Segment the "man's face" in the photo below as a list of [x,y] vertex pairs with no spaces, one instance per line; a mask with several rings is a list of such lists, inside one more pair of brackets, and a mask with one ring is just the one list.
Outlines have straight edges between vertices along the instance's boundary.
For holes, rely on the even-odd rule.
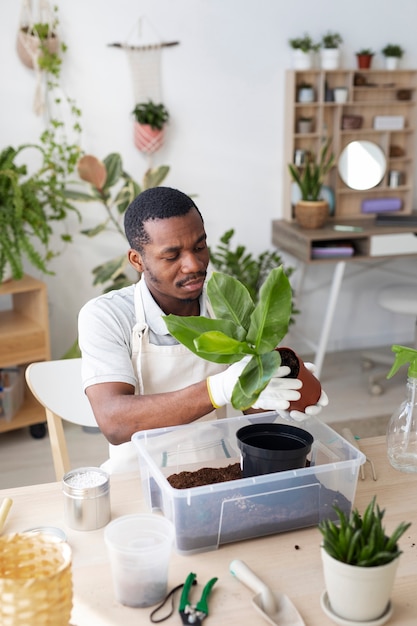
[[202,292],[209,260],[209,253],[206,242],[206,234],[200,215],[193,207],[186,215],[164,219],[147,221],[145,227],[151,242],[145,245],[142,254],[130,252],[130,261],[137,261],[139,271],[143,272],[149,289],[154,297],[165,313],[174,313],[181,314],[182,307],[186,307],[197,301]]

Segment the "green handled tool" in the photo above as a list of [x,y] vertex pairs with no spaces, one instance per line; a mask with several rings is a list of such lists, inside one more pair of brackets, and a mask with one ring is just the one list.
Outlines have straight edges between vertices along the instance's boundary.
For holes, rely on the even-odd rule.
[[217,577],[210,579],[204,588],[200,599],[197,604],[191,604],[188,597],[190,589],[196,578],[196,573],[190,573],[185,581],[181,595],[179,610],[183,625],[192,624],[200,626],[202,622],[208,615],[208,604],[207,600],[212,588],[218,579]]

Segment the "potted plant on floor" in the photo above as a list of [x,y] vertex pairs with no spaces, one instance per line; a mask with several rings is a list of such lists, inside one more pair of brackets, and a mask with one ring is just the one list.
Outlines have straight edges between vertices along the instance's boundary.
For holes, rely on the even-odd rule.
[[165,126],[169,119],[169,112],[162,103],[157,104],[150,100],[137,104],[132,112],[134,119],[134,139],[135,145],[142,153],[151,154],[161,147],[164,141],[164,136]]
[[339,521],[338,525],[329,519],[322,520],[318,526],[323,538],[321,552],[326,590],[322,597],[322,607],[328,614],[354,622],[368,622],[381,618],[390,612],[390,598],[401,551],[397,542],[411,524],[403,522],[388,536],[383,525],[384,510],[380,510],[374,497],[368,505],[362,517],[356,508],[349,516],[334,505]]
[[390,70],[394,70],[398,68],[399,60],[403,57],[404,49],[400,45],[396,44],[387,44],[381,51],[385,58],[386,69]]
[[313,53],[319,49],[319,44],[313,42],[311,36],[306,33],[301,37],[289,39],[289,44],[292,50],[293,58],[293,67],[297,70],[309,70],[313,65]]
[[324,181],[326,176],[330,171],[334,164],[335,160],[334,154],[330,151],[331,143],[330,139],[322,145],[318,158],[311,151],[307,154],[305,162],[302,166],[298,167],[292,163],[288,164],[289,171],[292,178],[298,187],[301,194],[301,199],[295,204],[295,218],[301,227],[309,229],[314,229],[322,227],[325,223],[329,214],[329,206],[327,201],[322,199],[321,194]]
[[270,381],[277,368],[281,364],[290,366],[291,372],[289,376],[303,378],[303,394],[301,399],[290,404],[290,409],[303,411],[306,406],[318,403],[321,393],[321,387],[319,382],[305,366],[295,353],[285,348],[276,348],[287,333],[292,311],[292,292],[290,284],[282,266],[272,269],[259,291],[258,302],[254,302],[245,286],[232,276],[218,272],[212,274],[207,284],[207,294],[216,318],[168,315],[164,317],[168,330],[174,337],[198,356],[212,362],[230,364],[240,361],[246,357],[247,362],[234,388],[231,399],[233,407],[242,411],[250,408]]
[[337,69],[340,63],[340,50],[339,46],[344,41],[339,33],[328,31],[322,38],[320,44],[321,51],[320,49],[321,68],[326,70]]
[[361,69],[368,69],[371,67],[372,61],[374,54],[373,50],[369,48],[362,48],[356,53],[358,68]]

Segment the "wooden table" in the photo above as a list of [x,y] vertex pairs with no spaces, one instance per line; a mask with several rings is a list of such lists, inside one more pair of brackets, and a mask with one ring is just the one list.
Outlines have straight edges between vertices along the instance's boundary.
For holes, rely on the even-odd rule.
[[[267,622],[252,608],[253,592],[245,587],[229,573],[229,563],[236,558],[244,560],[265,582],[271,589],[287,593],[303,616],[306,626],[330,626],[334,623],[321,610],[320,597],[324,587],[319,548],[321,536],[316,527],[225,545],[214,551],[181,557],[174,550],[170,566],[169,588],[181,583],[192,570],[197,574],[199,585],[191,591],[191,599],[199,599],[204,584],[213,576],[219,577],[209,600],[210,615],[205,622],[208,626],[261,626]],[[151,609],[135,609],[122,606],[115,601],[112,586],[110,567],[103,539],[103,529],[87,532],[74,531],[66,527],[63,521],[63,499],[60,482],[0,491],[0,501],[7,496],[13,498],[13,505],[4,529],[5,533],[16,532],[41,525],[57,526],[65,530],[73,550],[74,605],[71,623],[75,626],[97,626],[150,624],[149,616]],[[360,441],[361,449],[374,463],[377,475],[376,483],[372,478],[369,462],[365,466],[365,480],[359,479],[355,504],[362,512],[375,493],[381,508],[386,508],[386,529],[390,533],[400,521],[412,521],[413,525],[401,539],[402,553],[392,599],[394,610],[389,626],[417,626],[417,516],[416,511],[417,475],[401,473],[391,468],[386,456],[385,437],[376,437]],[[142,497],[139,475],[118,475],[111,478],[112,517],[146,510]],[[176,610],[166,624],[182,624]]]

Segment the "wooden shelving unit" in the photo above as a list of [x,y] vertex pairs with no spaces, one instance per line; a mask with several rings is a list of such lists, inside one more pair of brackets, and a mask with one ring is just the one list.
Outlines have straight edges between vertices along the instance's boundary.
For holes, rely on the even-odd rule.
[[[24,366],[34,361],[50,360],[50,341],[47,293],[46,284],[27,275],[22,279],[18,281],[13,280],[0,284],[0,299],[2,306],[0,313],[0,367]],[[45,414],[44,409],[34,398],[25,385],[25,395],[23,405],[16,415],[9,421],[0,418],[0,433],[45,422]]]
[[[417,88],[417,70],[328,70],[288,71],[286,78],[285,126],[286,130],[284,162],[285,166],[283,208],[284,219],[292,221],[294,192],[287,164],[295,161],[295,150],[319,152],[323,140],[331,138],[333,151],[337,159],[347,144],[355,140],[365,140],[374,142],[383,150],[387,161],[386,172],[381,182],[374,188],[363,191],[357,191],[350,188],[343,182],[335,166],[325,182],[334,193],[334,204],[333,217],[340,219],[370,218],[369,214],[363,214],[361,208],[363,200],[382,198],[401,198],[400,214],[409,214],[412,210],[416,122]],[[400,130],[375,130],[374,125],[375,116],[400,116],[404,118],[404,128]],[[299,87],[303,84],[311,84],[314,90],[314,102],[298,102]],[[342,130],[343,116],[362,116],[362,128],[348,130]],[[329,96],[336,87],[347,87],[348,97],[346,103],[337,103],[329,100]],[[313,118],[313,127],[310,133],[297,133],[297,121],[303,117]],[[402,171],[402,182],[397,188],[389,187],[389,173],[392,169]]]

